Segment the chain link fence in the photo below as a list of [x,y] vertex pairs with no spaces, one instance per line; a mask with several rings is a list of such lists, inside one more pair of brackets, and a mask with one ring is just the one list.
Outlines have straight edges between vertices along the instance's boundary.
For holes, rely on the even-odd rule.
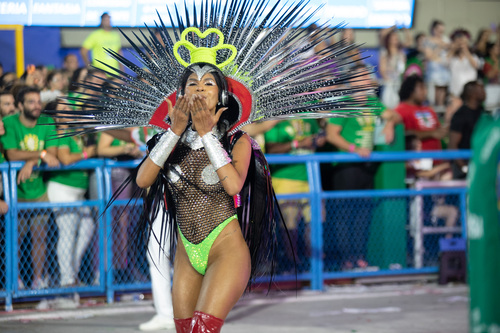
[[[319,179],[319,164],[325,162],[324,156],[311,155],[307,156],[269,156],[270,161],[281,163],[305,163],[308,169],[310,193],[278,196],[288,229],[288,235],[282,225],[278,231],[280,244],[276,269],[277,281],[295,281],[295,272],[300,281],[309,281],[313,289],[321,289],[325,279],[360,276],[430,272],[437,272],[439,253],[438,242],[441,237],[459,237],[465,235],[464,221],[466,187],[462,186],[455,188],[432,188],[354,191],[322,191]],[[0,298],[4,297],[7,310],[11,308],[13,298],[88,292],[106,294],[109,302],[113,302],[115,292],[150,288],[146,235],[136,235],[136,224],[142,212],[141,202],[126,207],[129,197],[120,198],[103,214],[105,205],[113,192],[112,173],[113,168],[130,168],[136,166],[138,162],[116,162],[104,160],[89,160],[73,165],[75,169],[93,169],[96,175],[94,195],[89,200],[61,204],[45,202],[17,202],[15,183],[5,188],[6,201],[11,202],[8,214],[1,217],[0,236]],[[389,154],[374,154],[372,158],[399,160],[416,158],[409,153]],[[15,162],[8,167],[10,180],[15,178],[23,163]],[[457,156],[448,153],[448,158],[464,158],[468,154]],[[438,156],[442,159],[446,156],[442,153]]]
[[147,233],[143,231],[140,235],[136,227],[143,209],[140,205],[130,206],[126,207],[126,203],[118,204],[111,209],[111,213],[114,223],[112,233],[112,257],[113,285],[117,286],[124,285],[131,285],[145,283],[149,282],[149,269],[147,261],[147,246],[146,241]]
[[36,290],[63,287],[62,288],[99,285],[99,254],[101,250],[99,245],[98,236],[95,232],[98,215],[96,207],[82,206],[75,207],[58,207],[42,209],[27,208],[18,210],[18,222],[16,230],[17,238],[17,253],[18,265],[16,282],[18,290]]
[[6,219],[3,214],[0,218],[0,293],[5,292],[6,288],[6,282],[7,264],[6,231]]

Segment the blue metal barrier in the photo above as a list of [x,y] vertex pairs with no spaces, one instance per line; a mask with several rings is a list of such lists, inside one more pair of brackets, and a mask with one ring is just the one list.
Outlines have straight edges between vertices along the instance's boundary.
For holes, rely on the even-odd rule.
[[[113,264],[116,258],[113,248],[112,207],[119,209],[127,203],[126,199],[117,200],[105,215],[101,215],[112,193],[111,176],[112,170],[118,168],[132,168],[138,165],[139,161],[121,162],[99,159],[93,159],[62,167],[59,170],[85,169],[95,172],[97,197],[91,200],[64,204],[58,203],[17,203],[16,173],[23,167],[23,162],[2,163],[0,168],[3,178],[5,200],[9,206],[9,212],[5,215],[4,232],[4,244],[0,244],[0,256],[3,248],[4,259],[0,257],[0,269],[3,260],[5,269],[4,288],[0,288],[0,298],[5,299],[5,310],[11,310],[13,299],[23,297],[36,297],[77,292],[88,292],[106,294],[108,302],[113,302],[115,292],[150,288],[150,281],[125,279],[116,274]],[[95,284],[61,288],[57,286],[34,290],[29,288],[19,289],[19,267],[17,230],[18,212],[22,210],[64,208],[86,206],[96,208],[101,218],[97,221],[98,255],[98,278]],[[323,208],[327,200],[365,198],[396,198],[403,199],[421,196],[452,195],[458,196],[462,235],[465,236],[466,188],[417,190],[411,189],[324,192],[321,187],[320,163],[340,162],[338,163],[375,161],[388,162],[430,158],[442,160],[467,159],[471,156],[470,151],[440,151],[436,152],[373,152],[369,158],[362,158],[354,154],[344,153],[321,153],[295,156],[285,155],[267,155],[269,164],[288,164],[305,163],[307,167],[309,186],[309,193],[280,195],[279,200],[291,200],[304,199],[308,201],[311,208],[310,239],[310,266],[298,273],[298,280],[309,282],[312,289],[322,290],[325,279],[383,275],[425,273],[437,273],[437,267],[404,268],[395,270],[382,269],[373,272],[367,271],[327,271],[325,267],[324,242]],[[275,281],[295,281],[295,275],[287,272],[280,272]],[[41,167],[40,171],[52,171],[56,169]],[[140,214],[140,207],[138,210],[130,214]]]

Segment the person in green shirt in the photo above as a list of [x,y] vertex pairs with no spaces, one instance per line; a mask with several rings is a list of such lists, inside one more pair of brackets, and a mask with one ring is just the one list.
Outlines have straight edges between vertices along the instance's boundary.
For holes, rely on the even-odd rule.
[[[21,112],[4,118],[5,134],[0,139],[9,161],[25,161],[25,165],[17,175],[17,196],[19,202],[41,202],[48,201],[45,184],[39,171],[33,171],[33,167],[42,162],[51,167],[59,167],[59,162],[56,156],[56,140],[49,140],[56,130],[53,119],[41,114],[42,107],[41,103],[40,92],[37,88],[28,86],[21,89],[16,97],[16,106]],[[18,219],[18,224],[19,245],[29,229],[32,236],[32,257],[34,265],[34,281],[32,285],[33,289],[46,287],[42,276],[45,259],[47,224],[49,216],[45,213],[33,211],[29,220],[20,215]]]
[[[3,181],[1,174],[0,176],[0,246],[3,246],[0,250],[0,266],[4,266],[6,261],[6,251],[2,249],[5,245],[5,238],[6,234],[5,225],[5,219],[4,215],[8,212],[9,208],[8,204],[2,199],[4,198]],[[5,268],[0,271],[0,289],[5,289],[5,285],[6,281],[5,276]],[[3,153],[3,149],[0,143],[0,164],[5,162],[4,154]],[[4,126],[0,116],[0,136],[2,136],[5,132]]]
[[72,106],[72,110],[77,110],[81,109],[82,103],[81,101],[73,100],[72,99],[82,98],[82,92],[86,89],[78,85],[85,82],[87,75],[89,71],[86,67],[80,67],[74,71],[69,83],[68,94],[67,94],[70,99],[68,101]]
[[[92,239],[95,226],[90,207],[82,205],[79,209],[69,208],[54,208],[59,235],[57,243],[57,253],[60,275],[60,285],[64,287],[76,285],[83,256]],[[56,172],[48,182],[47,191],[49,202],[72,202],[85,200],[85,194],[88,188],[89,182],[88,172],[84,170],[69,170]],[[57,156],[63,165],[71,164],[95,156],[96,150],[96,145],[85,147],[82,136],[61,136],[68,133],[65,125],[58,125],[58,133],[61,137],[57,139],[58,143]],[[67,105],[57,101],[49,103],[46,107],[47,110],[68,111],[72,109]],[[71,121],[71,119],[58,118],[59,122]]]
[[[343,270],[348,270],[355,268],[365,269],[368,265],[365,254],[371,217],[371,209],[372,203],[369,198],[359,198],[355,199],[334,199],[334,223],[333,227],[336,237],[337,257]],[[326,141],[339,151],[354,153],[364,158],[368,158],[373,150],[376,117],[359,116],[361,117],[331,118],[327,121],[326,130]],[[334,164],[331,175],[323,175],[325,178],[326,190],[357,190],[372,189],[374,185],[374,176],[379,164],[368,162],[344,163]],[[359,101],[360,107],[369,107],[379,110],[386,123],[383,132],[387,143],[393,142],[394,134],[394,125],[401,120],[396,112],[386,108],[374,95],[368,95],[364,92],[352,97]],[[371,85],[371,77],[367,74],[354,80],[350,83],[353,88]],[[363,65],[357,65],[355,69],[367,68]]]
[[[114,216],[114,220],[118,221],[117,226],[113,233],[113,247],[115,255],[115,273],[118,281],[124,281],[132,279],[137,281],[143,278],[135,266],[136,256],[128,256],[128,233],[130,222],[129,216],[131,215],[131,211],[127,208],[119,212],[120,216]],[[144,154],[135,143],[123,141],[115,138],[104,132],[100,132],[97,138],[97,155],[100,157],[111,158],[120,161],[126,161],[141,158]],[[112,193],[116,193],[122,184],[130,175],[130,170],[122,167],[114,167],[111,171],[111,179]],[[132,198],[133,186],[129,183],[115,198],[119,200]]]
[[[320,128],[318,122],[313,119],[300,119],[296,120],[285,120],[278,123],[271,129],[265,133],[266,152],[270,154],[290,154],[294,155],[314,153],[317,147],[323,146],[325,142],[325,138],[320,132]],[[306,165],[303,163],[298,164],[271,165],[271,171],[273,186],[276,194],[308,193],[309,189]],[[307,199],[301,200],[279,200],[280,207],[294,247],[297,249],[298,239],[298,224],[302,218],[307,225],[305,234],[306,246],[305,254],[307,255],[308,239],[310,216],[310,207]],[[287,249],[287,257],[292,263],[295,255],[291,249]]]
[[[6,202],[3,200],[4,196],[4,192],[3,181],[1,175],[0,176],[0,198],[1,196],[0,203],[0,215],[3,215],[7,213],[9,208]],[[6,160],[5,161],[4,151],[2,146],[0,143],[0,163],[4,163]],[[0,137],[5,134],[5,128],[3,122],[3,121],[0,117]]]
[[[106,65],[123,70],[123,66],[106,52],[105,48],[121,54],[121,43],[120,36],[117,32],[112,30],[111,21],[111,16],[106,12],[101,15],[101,23],[98,29],[91,33],[84,41],[81,49],[80,50],[82,58],[86,66],[92,65],[93,66],[108,71],[115,72]],[[92,62],[90,62],[89,55],[90,50],[92,54]]]

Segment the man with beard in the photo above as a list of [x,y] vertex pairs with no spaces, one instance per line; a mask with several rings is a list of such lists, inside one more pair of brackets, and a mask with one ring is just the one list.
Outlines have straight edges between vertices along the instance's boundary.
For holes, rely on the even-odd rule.
[[3,90],[4,91],[0,91],[0,117],[3,117],[16,113],[15,102],[13,94],[11,92]]
[[[19,172],[17,178],[18,189],[17,194],[19,202],[43,202],[48,201],[47,190],[42,177],[38,171],[33,171],[33,167],[45,162],[50,167],[59,167],[59,162],[56,157],[57,140],[49,140],[51,135],[57,132],[52,118],[41,115],[42,107],[41,103],[40,92],[37,88],[28,86],[21,89],[16,97],[16,106],[21,112],[4,118],[5,133],[0,139],[5,151],[8,161],[26,161],[25,165]],[[42,212],[32,211],[28,218],[20,215],[18,221],[19,249],[19,258],[21,258],[21,244],[28,231],[31,231],[31,252],[33,263],[34,281],[27,281],[26,276],[22,276],[27,283],[34,289],[39,289],[48,286],[42,277],[45,260],[47,225],[49,215],[46,211]],[[27,270],[20,269],[21,274],[27,274]]]

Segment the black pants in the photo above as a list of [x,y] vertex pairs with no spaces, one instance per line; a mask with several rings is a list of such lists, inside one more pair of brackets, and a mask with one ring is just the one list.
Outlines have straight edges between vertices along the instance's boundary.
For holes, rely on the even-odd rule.
[[[335,243],[340,262],[344,264],[348,262],[355,264],[358,259],[366,260],[366,251],[369,235],[369,230],[372,217],[373,203],[372,198],[368,197],[356,198],[334,199],[333,212],[333,228],[335,235]],[[351,163],[347,164],[340,164],[334,168],[330,185],[333,190],[343,190],[341,191],[372,189],[374,185],[374,175],[378,165],[371,163]]]

